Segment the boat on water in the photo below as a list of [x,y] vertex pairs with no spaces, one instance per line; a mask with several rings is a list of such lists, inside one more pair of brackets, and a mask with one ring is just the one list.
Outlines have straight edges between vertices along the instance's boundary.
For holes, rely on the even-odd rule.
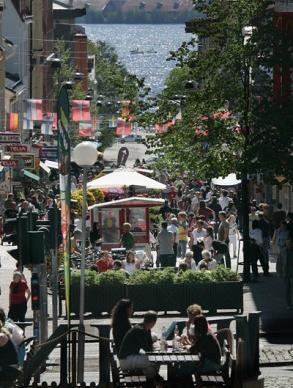
[[144,51],[140,50],[137,48],[135,49],[130,51],[130,54],[144,54]]
[[148,50],[145,52],[148,54],[155,54],[158,52],[156,50],[152,49]]

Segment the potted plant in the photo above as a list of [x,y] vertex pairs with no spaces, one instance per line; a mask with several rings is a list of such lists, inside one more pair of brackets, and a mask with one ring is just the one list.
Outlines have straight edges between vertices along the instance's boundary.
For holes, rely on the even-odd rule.
[[127,284],[126,291],[127,298],[131,299],[133,303],[134,307],[134,311],[144,311],[152,309],[152,310],[156,310],[157,308],[156,302],[158,297],[157,286],[153,281],[154,271],[137,270],[133,274],[128,280]]

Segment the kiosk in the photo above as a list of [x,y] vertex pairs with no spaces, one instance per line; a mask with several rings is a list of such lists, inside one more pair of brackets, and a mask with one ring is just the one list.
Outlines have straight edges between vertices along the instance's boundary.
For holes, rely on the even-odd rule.
[[123,232],[122,229],[123,223],[128,222],[132,225],[131,231],[134,236],[136,245],[143,245],[149,243],[149,234],[150,230],[149,219],[149,207],[161,206],[165,203],[163,199],[141,197],[131,197],[98,204],[89,207],[92,224],[96,222],[100,226],[102,238],[102,249],[109,250],[120,246],[120,239]]

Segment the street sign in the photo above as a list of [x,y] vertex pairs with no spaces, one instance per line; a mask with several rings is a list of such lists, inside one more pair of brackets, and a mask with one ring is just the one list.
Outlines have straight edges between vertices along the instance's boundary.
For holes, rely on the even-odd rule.
[[6,146],[6,151],[8,152],[19,153],[27,152],[28,150],[28,146],[23,144],[10,144]]
[[9,168],[17,167],[18,163],[18,160],[13,160],[9,159],[11,160],[0,160],[0,164],[4,167],[11,167]]
[[18,133],[5,132],[1,132],[0,135],[0,144],[13,143],[20,143],[20,134]]
[[19,162],[20,168],[28,169],[35,169],[35,155],[30,153],[15,153],[17,154],[13,154],[13,158]]
[[55,146],[45,146],[47,147],[43,147],[41,151],[41,157],[42,161],[47,160],[53,161],[57,161],[58,159],[58,148]]

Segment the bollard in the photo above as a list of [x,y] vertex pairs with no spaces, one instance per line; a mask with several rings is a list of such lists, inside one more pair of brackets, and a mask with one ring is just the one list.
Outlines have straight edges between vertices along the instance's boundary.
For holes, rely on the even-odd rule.
[[67,337],[66,337],[62,339],[60,346],[60,387],[66,387],[68,378],[67,377]]
[[249,332],[250,354],[250,361],[251,359],[249,373],[250,377],[255,377],[259,375],[260,374],[259,365],[259,328],[260,318],[261,312],[259,311],[255,311],[257,312],[252,312],[248,314],[248,328]]
[[[100,340],[99,345],[99,360],[100,376],[99,387],[108,386],[110,382],[110,348],[109,341],[107,340]],[[110,339],[110,325],[108,324],[97,324],[99,325],[94,325],[98,328],[99,332],[99,336],[105,338]]]

